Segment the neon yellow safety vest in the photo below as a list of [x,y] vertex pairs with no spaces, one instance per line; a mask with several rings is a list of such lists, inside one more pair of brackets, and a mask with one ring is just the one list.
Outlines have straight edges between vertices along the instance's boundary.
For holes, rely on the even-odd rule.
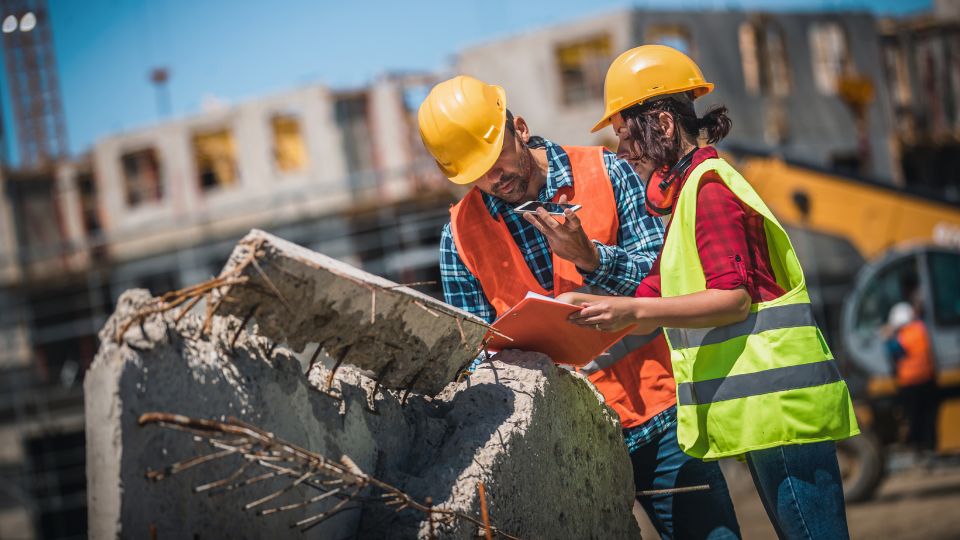
[[723,159],[707,159],[692,171],[679,196],[661,257],[661,291],[664,298],[705,291],[705,278],[695,239],[696,200],[701,176],[712,169],[739,199],[763,216],[770,257],[777,282],[788,292],[772,301],[753,304],[746,320],[721,327],[693,329],[664,328],[670,345],[678,398],[678,439],[681,450],[700,459],[716,459],[783,445],[843,439],[860,433],[849,394],[832,355],[814,319],[802,269],[786,232],[747,181]]

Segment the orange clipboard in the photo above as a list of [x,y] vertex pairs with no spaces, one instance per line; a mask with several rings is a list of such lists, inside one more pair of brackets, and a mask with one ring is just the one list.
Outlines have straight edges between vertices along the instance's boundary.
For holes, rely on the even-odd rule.
[[491,331],[487,336],[490,340],[486,346],[489,351],[512,349],[540,352],[548,356],[556,363],[572,365],[579,367],[587,364],[629,333],[630,328],[614,332],[605,332],[572,324],[568,320],[569,315],[580,310],[579,306],[568,304],[534,293],[528,293],[527,297],[506,312],[491,325],[500,335]]

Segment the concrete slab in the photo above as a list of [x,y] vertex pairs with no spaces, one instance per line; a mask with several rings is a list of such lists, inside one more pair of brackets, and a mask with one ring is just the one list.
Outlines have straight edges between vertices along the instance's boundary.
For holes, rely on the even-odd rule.
[[484,321],[417,291],[397,284],[261,231],[255,229],[239,242],[221,275],[236,273],[249,279],[248,284],[234,286],[229,293],[230,301],[222,304],[220,312],[243,318],[250,312],[258,325],[260,335],[285,344],[300,353],[310,343],[318,343],[329,356],[365,371],[387,388],[412,390],[430,395],[438,393],[476,356],[486,329]]
[[[499,360],[484,364],[476,374],[434,396],[414,393],[401,405],[401,392],[380,389],[358,369],[342,366],[333,380],[338,400],[325,391],[330,372],[319,364],[305,377],[292,351],[253,331],[241,331],[234,346],[229,345],[241,320],[233,316],[215,317],[209,334],[200,337],[201,317],[191,314],[175,325],[175,313],[155,314],[128,329],[119,342],[115,338],[124,321],[150,301],[147,291],[129,291],[120,298],[117,310],[101,333],[101,349],[85,380],[90,537],[99,538],[156,536],[160,538],[204,537],[267,538],[290,536],[293,522],[329,508],[323,504],[261,518],[241,506],[278,489],[284,484],[274,479],[216,496],[192,493],[193,486],[227,477],[239,464],[237,455],[190,469],[158,482],[146,479],[145,473],[193,456],[213,451],[184,433],[136,424],[141,413],[159,411],[222,420],[231,415],[275,434],[279,438],[334,459],[347,454],[362,470],[395,485],[420,501],[432,496],[435,505],[479,516],[478,481],[486,484],[491,523],[520,538],[636,538],[640,535],[631,513],[633,487],[630,464],[615,416],[585,378],[554,366],[548,358],[535,353],[504,353]],[[395,512],[379,503],[364,500],[303,535],[318,538],[404,538],[429,536],[429,524],[422,513],[411,510]],[[435,526],[437,538],[475,538],[477,527],[462,521]],[[278,505],[301,501],[313,494],[301,486],[275,500]]]

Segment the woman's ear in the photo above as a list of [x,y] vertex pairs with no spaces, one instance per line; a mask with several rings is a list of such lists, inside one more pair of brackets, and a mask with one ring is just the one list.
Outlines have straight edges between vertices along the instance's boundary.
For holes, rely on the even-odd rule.
[[672,138],[674,135],[675,124],[672,115],[662,110],[658,115],[658,120],[662,132],[665,138]]

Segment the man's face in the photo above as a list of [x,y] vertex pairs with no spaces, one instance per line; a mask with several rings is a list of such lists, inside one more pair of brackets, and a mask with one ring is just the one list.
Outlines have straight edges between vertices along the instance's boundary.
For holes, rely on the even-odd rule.
[[637,146],[636,141],[632,138],[623,118],[619,113],[610,118],[613,129],[618,137],[618,142],[617,157],[628,162],[644,182],[648,181],[654,171],[653,164],[644,159],[640,158],[641,152]]
[[514,205],[536,199],[538,189],[533,184],[534,167],[533,158],[530,151],[519,139],[517,134],[508,130],[504,137],[503,147],[499,157],[490,170],[478,179],[474,184],[481,191]]

